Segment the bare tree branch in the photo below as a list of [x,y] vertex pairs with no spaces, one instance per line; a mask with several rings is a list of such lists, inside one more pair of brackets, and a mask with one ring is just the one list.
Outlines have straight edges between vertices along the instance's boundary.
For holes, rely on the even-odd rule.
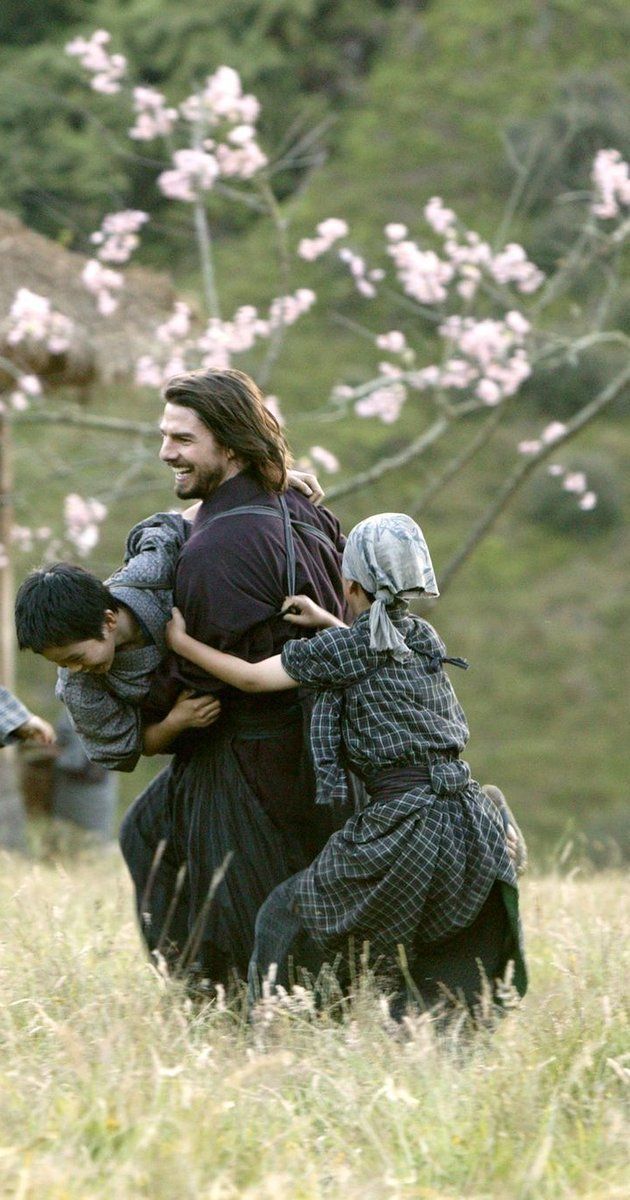
[[489,419],[483,424],[481,429],[459,455],[455,456],[425,489],[411,511],[411,515],[416,516],[420,514],[439,491],[454,477],[462,471],[491,438],[505,415],[505,405],[500,405],[492,413]]
[[31,409],[20,413],[12,414],[11,420],[13,425],[50,425],[61,424],[71,427],[88,428],[103,431],[157,437],[159,433],[157,423],[136,422],[115,418],[77,412],[72,410],[42,410]]
[[434,424],[402,451],[395,455],[380,460],[372,467],[329,489],[326,498],[332,500],[352,493],[378,480],[384,475],[406,464],[420,455],[438,440],[449,428],[450,422],[445,418],[439,418]]

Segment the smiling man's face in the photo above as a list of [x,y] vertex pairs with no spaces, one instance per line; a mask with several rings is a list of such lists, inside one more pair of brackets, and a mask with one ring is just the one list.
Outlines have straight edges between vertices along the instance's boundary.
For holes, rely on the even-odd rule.
[[241,470],[232,453],[220,445],[214,436],[192,409],[168,402],[165,406],[160,428],[162,436],[162,444],[159,455],[160,459],[174,471],[175,494],[182,499],[206,499],[224,482]]

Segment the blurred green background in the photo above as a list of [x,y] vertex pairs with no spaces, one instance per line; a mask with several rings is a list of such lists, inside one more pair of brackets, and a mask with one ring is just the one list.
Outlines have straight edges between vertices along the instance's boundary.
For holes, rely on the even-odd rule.
[[[127,106],[90,93],[62,48],[70,37],[106,27],[140,78],[179,100],[223,62],[234,66],[262,103],[261,142],[278,156],[286,139],[307,138],[301,163],[275,177],[292,246],[327,215],[348,219],[355,247],[375,262],[385,221],[403,221],[419,234],[425,200],[437,193],[473,228],[491,237],[513,190],[515,158],[528,164],[527,179],[509,231],[546,272],[560,262],[575,229],[575,207],[560,200],[587,187],[595,150],[614,146],[629,157],[627,68],[628,6],[621,0],[506,0],[500,7],[486,0],[341,0],[334,4],[304,0],[186,0],[185,4],[146,0],[5,0],[0,15],[0,205],[65,246],[85,251],[104,213],[127,207],[147,208],[155,218],[139,261],[170,273],[191,301],[199,294],[189,210],[161,200],[153,185],[154,169],[129,156]],[[541,857],[571,830],[605,863],[630,850],[627,771],[629,496],[630,433],[626,398],[561,453],[562,464],[586,470],[601,499],[592,514],[569,505],[542,468],[429,615],[454,653],[469,657],[473,670],[452,678],[472,726],[468,758],[478,779],[502,785]],[[353,323],[381,331],[383,309],[369,308],[327,264],[294,264],[291,286],[314,286],[318,306],[292,330],[266,390],[280,396],[296,457],[318,442],[336,453],[347,475],[408,444],[426,422],[426,401],[416,395],[393,426],[354,419],[321,424],[308,414],[324,404],[334,383],[365,380],[373,361]],[[518,425],[498,431],[478,461],[418,513],[419,492],[469,436],[473,425],[460,426],[437,452],[334,505],[345,527],[370,512],[393,508],[413,512],[425,528],[438,574],[517,457],[516,444],[553,418],[565,419],[599,390],[614,356],[601,352],[531,381],[517,399]],[[133,440],[70,429],[16,430],[17,522],[26,525],[57,523],[66,492],[106,497],[113,475],[138,456]],[[210,204],[224,314],[245,303],[264,304],[282,290],[269,228],[242,205]],[[156,461],[158,438],[128,487],[112,504],[101,542],[87,565],[104,576],[119,562],[125,533],[135,519],[172,503],[170,477]],[[93,392],[90,410],[152,421],[161,411],[158,399],[121,387]],[[52,667],[24,654],[19,661],[19,692],[37,711],[54,716]],[[614,327],[629,332],[630,288],[627,280],[614,297]],[[124,803],[130,801],[155,769],[154,761],[121,778]],[[558,317],[571,329],[572,311],[588,303],[589,280],[581,280]],[[409,314],[398,323],[417,347],[429,337]],[[254,353],[237,364],[255,375],[261,360]],[[17,564],[18,580],[37,559],[22,555]]]

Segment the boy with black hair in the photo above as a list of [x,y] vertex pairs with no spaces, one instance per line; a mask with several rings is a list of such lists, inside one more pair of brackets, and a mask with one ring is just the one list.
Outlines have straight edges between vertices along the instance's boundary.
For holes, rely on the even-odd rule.
[[[179,554],[187,540],[199,505],[194,504],[181,513],[157,513],[134,526],[127,537],[123,567],[104,583],[85,569],[63,562],[33,572],[22,584],[16,597],[15,618],[19,646],[43,655],[60,668],[56,692],[67,708],[90,759],[110,769],[132,772],[140,756],[164,753],[183,730],[207,728],[217,720],[221,705],[213,695],[203,693],[203,684],[194,689],[182,683],[167,714],[144,726],[140,707],[149,690],[153,673],[167,652],[164,631],[173,604],[173,583]],[[323,495],[317,478],[309,472],[290,470],[287,477],[290,486],[318,505]]]
[[65,704],[90,759],[110,769],[132,772],[141,754],[155,754],[167,749],[176,736],[188,727],[204,728],[216,721],[221,707],[214,697],[183,690],[163,720],[143,729],[140,705],[148,692],[153,672],[166,652],[164,629],[172,602],[172,585],[178,553],[186,540],[189,524],[180,514],[159,513],[136,525],[127,537],[124,566],[105,583],[83,568],[62,562],[32,573],[22,584],[16,597],[15,618],[19,646],[39,653],[60,668],[56,694]]

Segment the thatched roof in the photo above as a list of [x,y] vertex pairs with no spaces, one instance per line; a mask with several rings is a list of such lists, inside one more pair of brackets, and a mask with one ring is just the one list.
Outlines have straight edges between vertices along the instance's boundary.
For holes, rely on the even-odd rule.
[[[85,256],[73,252],[29,229],[14,215],[0,209],[0,354],[15,362],[21,369],[41,375],[49,385],[86,385],[97,379],[106,382],[132,376],[137,357],[150,346],[153,329],[170,314],[175,296],[169,277],[140,268],[131,268],[126,273],[126,285],[121,293],[119,306],[111,316],[103,317],[98,313],[95,300],[82,283],[81,274],[87,260]],[[76,335],[69,350],[65,354],[51,355],[47,349],[33,342],[11,346],[6,343],[6,319],[19,286],[49,298],[54,309],[74,321]],[[0,366],[0,390],[12,386],[12,381]]]

